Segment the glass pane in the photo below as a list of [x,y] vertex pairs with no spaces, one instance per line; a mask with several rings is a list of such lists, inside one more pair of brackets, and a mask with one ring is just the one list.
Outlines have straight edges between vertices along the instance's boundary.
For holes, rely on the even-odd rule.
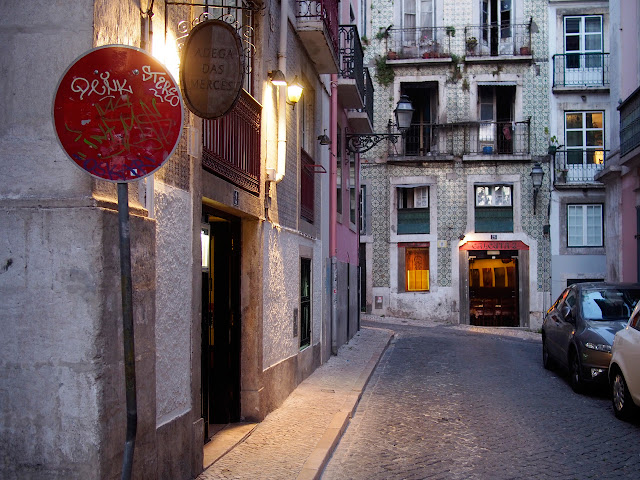
[[579,149],[581,150],[568,150],[567,153],[567,164],[574,165],[583,163],[583,150]]
[[571,131],[566,133],[566,141],[567,141],[566,145],[570,147],[573,146],[582,146],[583,144],[583,136],[581,131]]
[[493,105],[491,104],[481,104],[480,115],[480,120],[493,120]]
[[590,35],[585,35],[585,51],[600,51],[602,43],[601,35],[597,34]]
[[583,244],[583,224],[582,206],[570,205],[568,207],[567,223],[568,227],[568,246],[579,246]]
[[499,186],[495,188],[493,206],[511,206],[511,186]]
[[586,132],[587,142],[587,146],[603,146],[603,133],[600,129],[600,131],[588,131]]
[[404,13],[407,14],[415,14],[416,12],[416,0],[405,0],[404,3]]
[[580,32],[580,28],[581,20],[579,17],[569,17],[571,18],[566,18],[565,23],[565,33],[578,33]]
[[569,113],[567,114],[566,115],[566,128],[570,129],[581,128],[582,128],[582,113]]
[[599,112],[595,113],[586,113],[586,128],[603,128],[603,112]]
[[405,255],[406,275],[406,291],[425,291],[429,289],[429,267],[428,248],[407,248]]
[[575,51],[579,51],[580,49],[580,38],[579,36],[575,36],[571,35],[573,36],[567,36],[565,39],[565,50],[566,52]]
[[601,17],[597,16],[599,17],[586,17],[585,20],[585,31],[588,32],[601,32]]
[[602,68],[602,55],[600,54],[585,54],[585,67],[588,69],[598,69]]
[[477,186],[476,189],[476,206],[487,206],[491,205],[491,195],[489,189],[491,187]]

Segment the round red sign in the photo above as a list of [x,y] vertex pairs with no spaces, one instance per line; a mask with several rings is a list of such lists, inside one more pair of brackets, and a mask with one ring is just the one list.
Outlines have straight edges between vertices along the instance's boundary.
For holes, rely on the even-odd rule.
[[60,80],[53,102],[53,118],[56,133],[62,147],[74,163],[95,177],[116,182],[126,182],[140,179],[154,172],[172,155],[180,140],[183,122],[183,104],[179,89],[173,77],[159,61],[138,48],[122,45],[108,45],[93,49],[81,56],[69,67]]

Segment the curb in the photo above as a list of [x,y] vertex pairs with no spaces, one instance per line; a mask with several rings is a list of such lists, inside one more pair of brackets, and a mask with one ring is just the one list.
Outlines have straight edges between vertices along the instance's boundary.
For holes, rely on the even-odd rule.
[[305,462],[300,472],[297,477],[297,480],[318,480],[322,473],[347,427],[357,407],[366,386],[374,370],[378,364],[382,356],[395,336],[394,332],[390,331],[390,335],[386,343],[374,353],[354,385],[352,391],[348,396],[340,410],[334,415],[327,429]]

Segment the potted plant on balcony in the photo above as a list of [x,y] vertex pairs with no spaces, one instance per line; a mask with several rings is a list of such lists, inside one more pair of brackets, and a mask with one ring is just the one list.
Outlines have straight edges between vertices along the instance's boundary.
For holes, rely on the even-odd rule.
[[531,54],[531,51],[529,46],[524,46],[520,47],[520,55],[525,56],[527,56]]
[[557,151],[562,145],[559,145],[558,139],[555,135],[551,136],[549,136],[549,130],[546,126],[544,129],[545,134],[548,138],[549,145],[548,148],[548,154],[551,155],[555,155]]
[[469,52],[473,52],[475,49],[478,43],[477,39],[476,38],[472,36],[473,37],[468,37],[466,40],[466,47]]

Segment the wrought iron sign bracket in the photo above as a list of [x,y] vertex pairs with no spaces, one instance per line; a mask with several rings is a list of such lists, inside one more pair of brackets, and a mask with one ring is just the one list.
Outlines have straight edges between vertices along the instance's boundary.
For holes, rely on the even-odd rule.
[[385,139],[394,144],[396,144],[403,134],[398,133],[396,134],[392,133],[373,133],[369,134],[346,134],[346,147],[348,152],[355,153],[364,153],[368,151]]

